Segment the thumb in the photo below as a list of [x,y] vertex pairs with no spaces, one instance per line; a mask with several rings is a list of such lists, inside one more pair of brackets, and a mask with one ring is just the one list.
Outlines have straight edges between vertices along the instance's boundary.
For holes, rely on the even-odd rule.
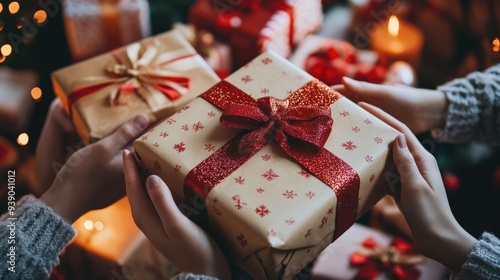
[[343,94],[354,102],[367,101],[371,104],[371,98],[380,97],[384,96],[391,91],[391,87],[386,85],[381,85],[358,81],[345,76],[342,81],[344,89],[341,93]]
[[180,228],[186,228],[184,225],[186,218],[182,213],[177,206],[167,185],[156,175],[152,175],[147,178],[146,183],[147,190],[150,198],[161,220],[165,231],[169,236],[175,232]]
[[138,137],[142,131],[146,128],[149,122],[149,118],[144,114],[141,114],[128,121],[112,134],[103,139],[99,143],[105,148],[103,149],[113,154],[114,154],[120,150],[124,147],[130,142]]
[[394,146],[393,147],[393,158],[398,170],[400,177],[402,189],[411,189],[413,186],[418,185],[419,182],[425,181],[420,172],[413,156],[408,148],[405,135],[401,133],[397,138]]

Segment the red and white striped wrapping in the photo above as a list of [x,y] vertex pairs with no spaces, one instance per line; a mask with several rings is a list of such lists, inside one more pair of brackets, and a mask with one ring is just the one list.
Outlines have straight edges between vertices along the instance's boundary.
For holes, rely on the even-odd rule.
[[147,37],[150,35],[149,7],[147,0],[65,0],[63,3],[64,22],[66,34],[72,57],[75,62],[98,55],[127,44],[135,42]]

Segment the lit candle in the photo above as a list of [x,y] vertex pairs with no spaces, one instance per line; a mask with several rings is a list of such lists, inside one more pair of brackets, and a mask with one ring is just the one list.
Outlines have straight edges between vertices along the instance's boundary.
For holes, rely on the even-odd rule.
[[395,16],[393,14],[388,21],[382,23],[375,27],[371,36],[371,48],[375,51],[387,58],[389,63],[400,60],[405,61],[409,63],[416,68],[418,68],[420,61],[421,50],[422,50],[424,39],[422,31],[417,27],[407,22],[400,20]]

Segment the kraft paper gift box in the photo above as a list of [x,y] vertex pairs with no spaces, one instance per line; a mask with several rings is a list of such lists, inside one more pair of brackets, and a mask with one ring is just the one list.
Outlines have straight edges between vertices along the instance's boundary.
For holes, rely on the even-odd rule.
[[205,29],[213,34],[219,41],[231,44],[233,55],[234,67],[241,67],[262,52],[269,49],[285,57],[289,56],[294,47],[309,34],[319,29],[322,22],[322,14],[321,1],[317,0],[248,0],[238,1],[220,0],[216,1],[206,0],[198,0],[191,8],[189,12],[189,22],[201,29]]
[[[370,228],[360,224],[356,223],[338,239],[326,248],[318,257],[311,271],[311,279],[316,280],[333,280],[364,279],[385,280],[389,279],[404,280],[411,279],[440,280],[445,279],[448,273],[448,269],[440,263],[416,253],[412,244],[399,237],[393,236],[381,231]],[[385,261],[383,266],[382,259]]]
[[[137,156],[150,173],[158,175],[167,183],[180,207],[188,217],[198,220],[208,217],[209,230],[225,249],[228,257],[246,271],[253,279],[289,279],[309,263],[333,240],[339,236],[387,192],[382,173],[388,159],[389,146],[399,133],[272,51],[268,51],[257,57],[253,61],[213,87],[175,114],[136,140],[134,145]],[[273,128],[274,119],[278,125]]]
[[66,110],[71,116],[81,138],[85,141],[94,141],[110,134],[125,122],[140,113],[147,113],[152,121],[169,116],[220,80],[220,79],[179,32],[173,31],[161,34],[79,63],[63,68],[51,74],[55,93],[62,101]]
[[174,266],[153,246],[142,232],[138,229],[133,220],[129,203],[127,198],[124,198],[106,208],[89,212],[78,219],[73,225],[77,231],[76,238],[65,250],[62,256],[62,264],[69,267],[71,279],[129,279],[162,280],[172,276],[177,272]]
[[63,3],[64,22],[66,34],[72,57],[76,61],[78,61],[92,57],[133,42],[140,40],[149,36],[151,32],[150,31],[149,5],[147,0],[64,0]]

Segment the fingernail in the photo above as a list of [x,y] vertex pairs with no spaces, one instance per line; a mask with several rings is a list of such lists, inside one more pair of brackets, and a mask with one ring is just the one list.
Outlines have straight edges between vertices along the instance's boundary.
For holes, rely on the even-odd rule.
[[152,176],[149,176],[147,180],[146,185],[149,189],[151,189],[158,185],[160,182],[158,176],[154,175],[150,175]]
[[404,135],[402,134],[401,133],[398,137],[398,144],[400,148],[406,148],[407,146],[406,140]]
[[135,117],[133,121],[135,126],[136,126],[141,129],[145,128],[145,127],[148,123],[148,118],[144,115],[139,115]]
[[123,151],[122,149],[122,158],[125,158],[130,152],[128,150],[124,149]]

